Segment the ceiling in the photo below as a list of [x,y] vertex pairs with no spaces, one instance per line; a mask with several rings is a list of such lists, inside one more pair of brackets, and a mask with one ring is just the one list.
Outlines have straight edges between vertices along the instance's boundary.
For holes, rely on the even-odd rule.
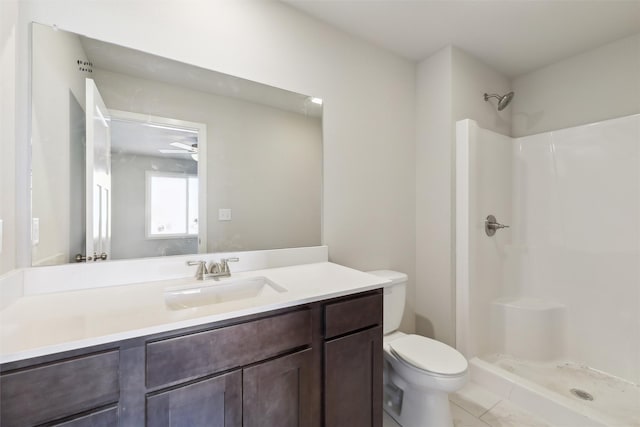
[[282,0],[288,4],[331,25],[413,61],[421,61],[447,45],[454,45],[477,57],[508,77],[515,77],[565,58],[608,43],[640,31],[640,0],[625,1],[607,0],[596,1],[576,0],[504,0],[500,1],[478,0],[470,1],[452,0]]
[[147,123],[131,121],[111,118],[111,148],[112,152],[131,156],[138,155],[179,159],[188,160],[192,160],[190,153],[162,153],[158,150],[178,150],[170,143],[177,142],[190,146],[198,142],[197,135],[191,131],[185,131],[181,130],[177,127],[173,128],[166,128],[151,126]]

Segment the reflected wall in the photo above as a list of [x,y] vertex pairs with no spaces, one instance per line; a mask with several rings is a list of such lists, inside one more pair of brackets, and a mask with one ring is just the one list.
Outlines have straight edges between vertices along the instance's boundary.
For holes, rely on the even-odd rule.
[[[310,102],[310,97],[184,64],[33,23],[32,165],[32,266],[75,262],[76,254],[83,254],[87,231],[83,207],[86,203],[84,186],[85,120],[85,78],[95,81],[108,110],[139,118],[141,127],[161,118],[169,122],[198,124],[204,130],[193,149],[201,157],[194,163],[187,153],[170,154],[175,136],[166,135],[166,141],[142,141],[143,132],[117,132],[118,140],[112,141],[112,164],[119,174],[111,178],[119,184],[113,189],[110,221],[114,248],[108,259],[119,259],[184,254],[203,252],[238,251],[313,246],[321,244],[322,148],[322,108]],[[138,178],[146,172],[193,173],[197,168],[202,184],[200,225],[200,237],[149,238],[143,227],[149,216],[145,187]],[[187,168],[182,165],[186,158],[192,164]]]

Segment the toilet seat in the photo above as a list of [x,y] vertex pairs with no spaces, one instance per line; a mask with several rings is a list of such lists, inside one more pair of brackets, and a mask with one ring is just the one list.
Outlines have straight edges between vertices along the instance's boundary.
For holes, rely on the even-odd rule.
[[400,360],[405,363],[416,369],[429,372],[438,376],[455,376],[460,375],[466,372],[468,367],[467,361],[462,354],[453,348],[441,342],[417,335],[406,335],[393,340],[388,344],[391,353]]

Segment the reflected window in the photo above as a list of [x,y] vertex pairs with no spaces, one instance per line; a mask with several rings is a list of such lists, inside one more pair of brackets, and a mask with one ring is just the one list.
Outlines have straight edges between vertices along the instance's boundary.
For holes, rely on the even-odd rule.
[[149,238],[185,237],[195,237],[198,233],[198,179],[196,175],[162,173],[148,171],[146,175],[146,185],[147,189],[146,206],[147,215],[146,222],[146,233]]

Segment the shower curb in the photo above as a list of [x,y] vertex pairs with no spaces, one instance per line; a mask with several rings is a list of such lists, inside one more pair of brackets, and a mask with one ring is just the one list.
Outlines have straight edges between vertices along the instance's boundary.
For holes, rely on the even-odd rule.
[[469,362],[471,377],[471,381],[484,388],[545,420],[545,421],[554,426],[571,427],[606,427],[612,425],[600,413],[578,405],[569,399],[563,396],[545,389],[527,380],[517,376],[481,359],[474,357]]

